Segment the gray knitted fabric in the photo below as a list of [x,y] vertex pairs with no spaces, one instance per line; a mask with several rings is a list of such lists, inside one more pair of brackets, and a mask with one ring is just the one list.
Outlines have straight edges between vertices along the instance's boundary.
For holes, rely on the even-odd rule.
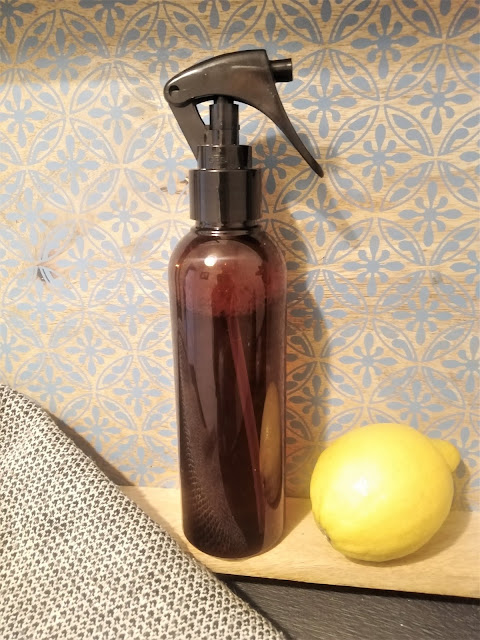
[[205,568],[180,549],[175,541],[125,496],[51,420],[41,408],[17,392],[0,384],[0,640],[66,640],[231,639],[271,640],[283,638],[268,622],[235,595]]

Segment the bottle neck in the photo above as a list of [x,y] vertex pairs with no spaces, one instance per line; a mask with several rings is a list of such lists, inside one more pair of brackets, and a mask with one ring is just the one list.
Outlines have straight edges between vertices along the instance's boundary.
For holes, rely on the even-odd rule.
[[196,221],[195,225],[193,228],[197,234],[204,235],[221,235],[225,234],[232,235],[242,235],[256,230],[260,228],[260,222],[257,220],[247,220],[243,222],[221,225],[217,225],[202,221]]

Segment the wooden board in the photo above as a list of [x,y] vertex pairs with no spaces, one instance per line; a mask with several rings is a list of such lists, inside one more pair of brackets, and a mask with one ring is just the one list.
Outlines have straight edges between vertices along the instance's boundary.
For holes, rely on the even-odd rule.
[[181,523],[180,494],[178,490],[140,487],[120,487],[122,491],[134,501],[176,538],[187,549],[214,572],[312,583],[350,586],[469,597],[480,597],[480,558],[479,551],[480,529],[480,513],[459,511],[452,511],[445,524],[432,540],[419,551],[404,559],[380,564],[354,562],[344,557],[333,549],[318,529],[313,519],[308,500],[287,498],[287,517],[284,537],[276,547],[262,555],[240,560],[227,560],[212,557],[201,552],[188,543],[183,535]]

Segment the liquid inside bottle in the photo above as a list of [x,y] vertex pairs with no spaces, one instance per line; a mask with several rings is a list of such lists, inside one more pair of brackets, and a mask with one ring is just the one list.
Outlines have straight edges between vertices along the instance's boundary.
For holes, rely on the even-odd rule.
[[241,557],[258,553],[272,546],[281,536],[284,519],[284,427],[285,267],[281,254],[265,233],[258,227],[237,232],[211,233],[194,230],[176,247],[170,266],[170,282],[176,374],[180,469],[184,533],[191,543],[204,552],[221,557]]

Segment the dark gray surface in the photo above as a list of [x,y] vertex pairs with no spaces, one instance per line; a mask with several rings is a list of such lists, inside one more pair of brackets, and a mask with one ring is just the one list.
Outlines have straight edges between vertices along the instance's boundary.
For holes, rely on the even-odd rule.
[[224,577],[228,585],[237,593],[266,615],[271,621],[288,634],[290,640],[480,640],[480,603],[476,600],[407,594],[391,592],[332,587],[273,581]]

